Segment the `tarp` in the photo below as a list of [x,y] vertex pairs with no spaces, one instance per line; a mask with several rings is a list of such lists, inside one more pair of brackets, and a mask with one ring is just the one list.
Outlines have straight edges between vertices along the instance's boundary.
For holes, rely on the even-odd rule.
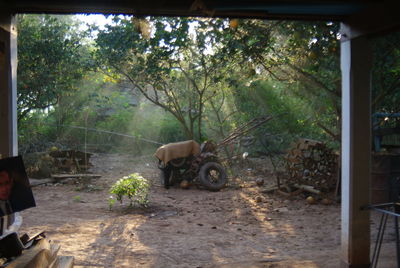
[[166,164],[171,160],[179,158],[188,157],[188,156],[197,155],[200,153],[200,146],[196,141],[192,140],[191,140],[179,142],[174,143],[170,143],[162,146],[158,148],[154,156],[161,160],[162,161]]

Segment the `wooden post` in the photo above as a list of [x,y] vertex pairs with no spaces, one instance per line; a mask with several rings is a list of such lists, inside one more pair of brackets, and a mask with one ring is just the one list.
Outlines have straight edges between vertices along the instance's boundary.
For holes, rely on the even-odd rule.
[[[369,220],[370,214],[368,210],[362,210],[361,208],[369,204],[370,198],[370,169],[371,141],[370,80],[370,75],[372,52],[370,51],[368,39],[364,36],[353,38],[350,36],[342,34],[341,51],[342,95],[342,176],[341,245],[341,267],[369,267],[370,261],[370,224]],[[347,26],[342,24],[342,29]]]
[[11,156],[15,156],[18,154],[17,135],[17,106],[16,87],[17,65],[17,34],[14,15],[8,14],[0,14],[0,153],[4,157]]

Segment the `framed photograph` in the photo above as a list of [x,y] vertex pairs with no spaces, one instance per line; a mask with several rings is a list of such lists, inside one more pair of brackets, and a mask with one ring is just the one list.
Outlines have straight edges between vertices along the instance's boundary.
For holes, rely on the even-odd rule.
[[34,198],[28,178],[25,169],[23,161],[21,156],[0,159],[0,217],[6,215],[21,211],[32,207],[36,206]]

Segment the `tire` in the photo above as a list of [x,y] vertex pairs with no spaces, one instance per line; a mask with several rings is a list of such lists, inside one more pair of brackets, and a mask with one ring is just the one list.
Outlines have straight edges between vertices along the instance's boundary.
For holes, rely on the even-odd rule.
[[[173,169],[171,167],[167,167],[163,169],[160,169],[160,179],[161,185],[165,186],[163,187],[167,189],[172,185],[173,172]],[[168,179],[166,179],[166,176],[168,176]]]
[[165,175],[164,171],[160,169],[160,177],[159,175],[161,185],[165,187]]
[[199,178],[200,182],[203,186],[209,190],[213,191],[217,191],[223,188],[225,185],[227,181],[227,175],[225,170],[223,166],[220,164],[216,162],[207,162],[207,163],[203,165],[200,169],[199,174]]
[[170,160],[169,164],[170,163],[173,166],[177,168],[179,168],[183,166],[186,162],[186,158],[185,157],[183,158],[179,158]]

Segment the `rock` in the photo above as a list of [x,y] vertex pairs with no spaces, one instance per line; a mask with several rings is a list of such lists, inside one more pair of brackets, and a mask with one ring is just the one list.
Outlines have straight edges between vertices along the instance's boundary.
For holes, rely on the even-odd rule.
[[288,212],[289,211],[288,208],[284,207],[280,207],[282,208],[277,208],[273,210],[276,212]]
[[325,198],[321,200],[321,203],[325,205],[331,205],[333,203],[332,200]]
[[257,186],[261,186],[264,185],[264,179],[262,178],[257,178],[256,181]]
[[180,184],[180,187],[183,189],[188,189],[190,186],[189,182],[187,180],[183,180]]
[[306,198],[306,202],[309,204],[315,204],[316,202],[315,198],[313,196],[309,196]]

